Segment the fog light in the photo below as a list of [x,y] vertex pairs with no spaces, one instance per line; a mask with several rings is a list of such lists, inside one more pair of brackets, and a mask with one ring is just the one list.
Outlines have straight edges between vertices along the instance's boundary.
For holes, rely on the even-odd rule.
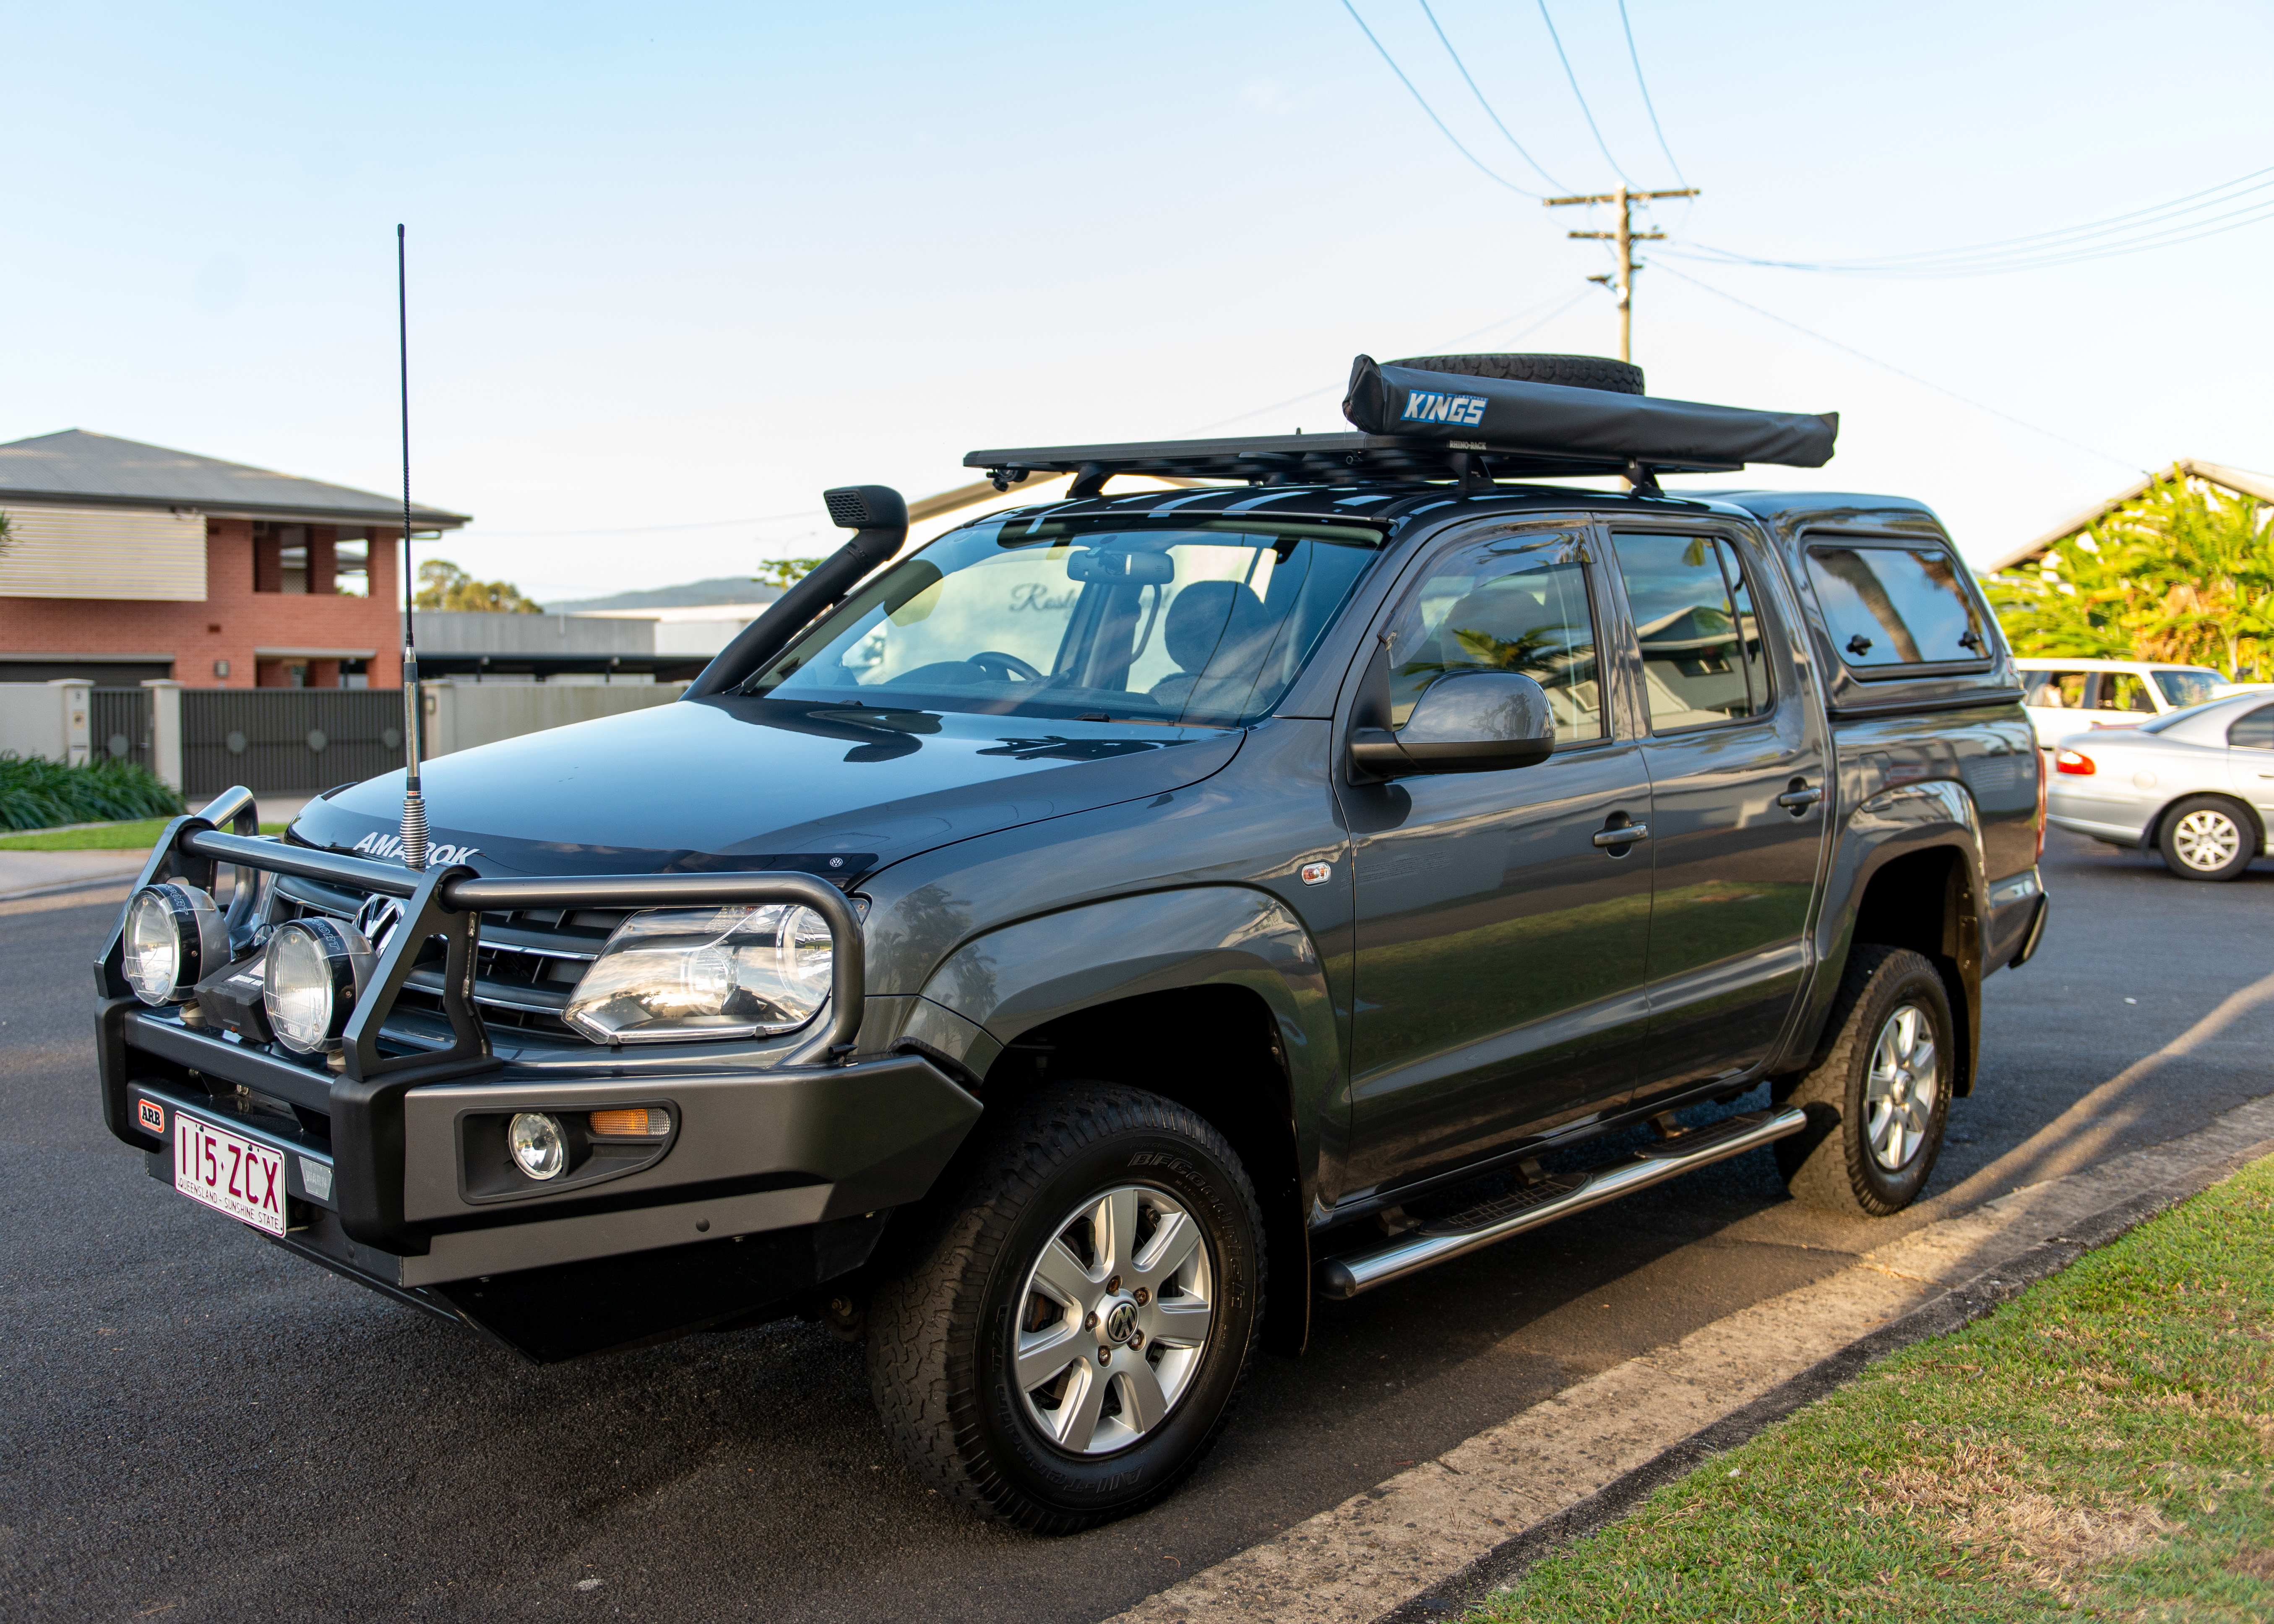
[[542,1182],[556,1177],[566,1169],[568,1153],[566,1136],[560,1122],[549,1114],[523,1112],[514,1116],[508,1126],[508,1139],[509,1153],[519,1169],[531,1179]]
[[154,1006],[186,1002],[199,981],[228,963],[227,921],[212,897],[200,887],[170,882],[141,889],[131,900],[126,915],[122,969],[134,994],[146,1004]]
[[286,1047],[303,1053],[334,1051],[341,1048],[344,1030],[367,978],[373,954],[365,938],[355,929],[322,917],[311,917],[282,924],[268,941],[264,972],[264,1002],[272,1028]]
[[671,1115],[667,1109],[651,1106],[595,1111],[589,1116],[589,1130],[595,1138],[666,1138],[672,1131]]

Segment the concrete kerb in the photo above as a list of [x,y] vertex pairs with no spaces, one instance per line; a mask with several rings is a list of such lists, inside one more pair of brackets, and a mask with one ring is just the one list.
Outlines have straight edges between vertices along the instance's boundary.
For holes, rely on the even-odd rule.
[[1173,1585],[1117,1616],[1114,1624],[1236,1620],[1240,1624],[1402,1624],[1456,1614],[1567,1541],[1614,1520],[1653,1488],[1829,1391],[1876,1356],[1961,1325],[2274,1147],[2274,1096],[2248,1102],[2195,1132],[2009,1195],[1901,1237],[1830,1276],[1724,1317],[1674,1342],[1595,1375],[1376,1486]]
[[1521,1578],[1533,1564],[1627,1515],[1653,1492],[1834,1391],[1879,1357],[1960,1328],[2010,1301],[2030,1285],[2059,1273],[2074,1262],[2274,1150],[2274,1140],[2267,1140],[2176,1183],[2139,1195],[2070,1227],[2082,1233],[2050,1237],[1995,1269],[1845,1347],[1762,1396],[1674,1446],[1570,1508],[1506,1541],[1433,1589],[1381,1616],[1376,1624],[1434,1624],[1460,1616]]

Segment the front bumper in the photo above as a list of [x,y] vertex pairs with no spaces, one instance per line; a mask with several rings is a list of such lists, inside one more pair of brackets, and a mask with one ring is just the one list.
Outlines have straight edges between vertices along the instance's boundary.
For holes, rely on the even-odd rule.
[[[891,1208],[922,1198],[980,1115],[980,1102],[922,1056],[904,1054],[847,1064],[862,1003],[859,927],[843,895],[807,876],[750,874],[605,876],[559,881],[486,880],[463,868],[418,873],[277,843],[223,835],[203,817],[177,820],[153,855],[140,883],[177,876],[212,888],[217,862],[359,885],[404,898],[404,923],[388,939],[334,1067],[317,1066],[146,1006],[125,993],[117,936],[98,963],[97,1056],[104,1116],[115,1136],[148,1154],[151,1175],[171,1183],[171,1139],[183,1112],[285,1154],[290,1213],[287,1247],[386,1293],[478,1324],[538,1357],[561,1357],[745,1312],[859,1266]],[[830,999],[808,1041],[770,1069],[740,1069],[692,1060],[682,1071],[620,1066],[613,1051],[595,1045],[588,1068],[508,1066],[491,1054],[478,1010],[463,995],[448,998],[453,1041],[441,1051],[390,1038],[385,1017],[425,942],[448,940],[451,984],[463,989],[482,913],[510,898],[523,907],[797,900],[829,917],[840,944]],[[518,1110],[576,1111],[666,1104],[677,1126],[667,1145],[633,1170],[568,1188],[500,1194],[468,1176],[474,1147],[467,1124]],[[538,1304],[571,1299],[587,1325],[564,1333],[556,1312],[533,1333],[500,1327]]]

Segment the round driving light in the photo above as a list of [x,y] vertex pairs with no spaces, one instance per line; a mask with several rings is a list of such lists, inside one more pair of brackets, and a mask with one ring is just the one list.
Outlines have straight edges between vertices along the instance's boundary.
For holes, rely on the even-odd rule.
[[201,889],[177,882],[143,887],[131,900],[126,913],[122,968],[131,988],[141,1001],[154,1006],[187,1002],[199,981],[228,963],[227,921],[212,897]]
[[269,939],[264,974],[264,1003],[273,1031],[288,1048],[302,1053],[328,1052],[340,1049],[344,1030],[368,974],[373,953],[365,937],[352,928],[325,918],[309,918],[282,924]]
[[508,1125],[508,1141],[510,1154],[518,1169],[531,1179],[542,1182],[557,1177],[566,1169],[568,1154],[566,1137],[561,1123],[549,1114],[524,1112],[513,1116]]

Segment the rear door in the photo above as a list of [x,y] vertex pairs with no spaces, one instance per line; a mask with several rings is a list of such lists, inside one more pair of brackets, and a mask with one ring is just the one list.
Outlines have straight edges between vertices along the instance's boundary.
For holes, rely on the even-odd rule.
[[2068,733],[2082,731],[2092,724],[2086,712],[2093,673],[2086,670],[2024,670],[2024,707],[2041,748],[2052,748]]
[[1507,527],[1448,544],[1429,558],[1382,624],[1387,693],[1360,698],[1400,726],[1427,685],[1450,671],[1494,670],[1529,673],[1547,690],[1556,722],[1557,747],[1545,763],[1506,771],[1412,777],[1382,785],[1337,785],[1352,833],[1357,910],[1351,1190],[1353,1193],[1475,1159],[1525,1132],[1608,1109],[1630,1095],[1648,1014],[1643,989],[1651,908],[1650,791],[1639,741],[1608,692],[1601,657],[1611,601],[1606,567],[1585,527]]
[[2274,825],[2274,703],[2247,710],[2230,724],[2226,733],[2229,771],[2233,789],[2260,812],[2263,820]]
[[1641,663],[1649,734],[1641,749],[1653,787],[1650,843],[1656,872],[1646,977],[1652,1012],[1639,1084],[1645,1094],[1742,1072],[1766,1059],[1803,982],[1808,964],[1807,931],[1826,826],[1826,719],[1796,660],[1796,617],[1752,533],[1735,525],[1648,529],[1620,522],[1610,543]]

